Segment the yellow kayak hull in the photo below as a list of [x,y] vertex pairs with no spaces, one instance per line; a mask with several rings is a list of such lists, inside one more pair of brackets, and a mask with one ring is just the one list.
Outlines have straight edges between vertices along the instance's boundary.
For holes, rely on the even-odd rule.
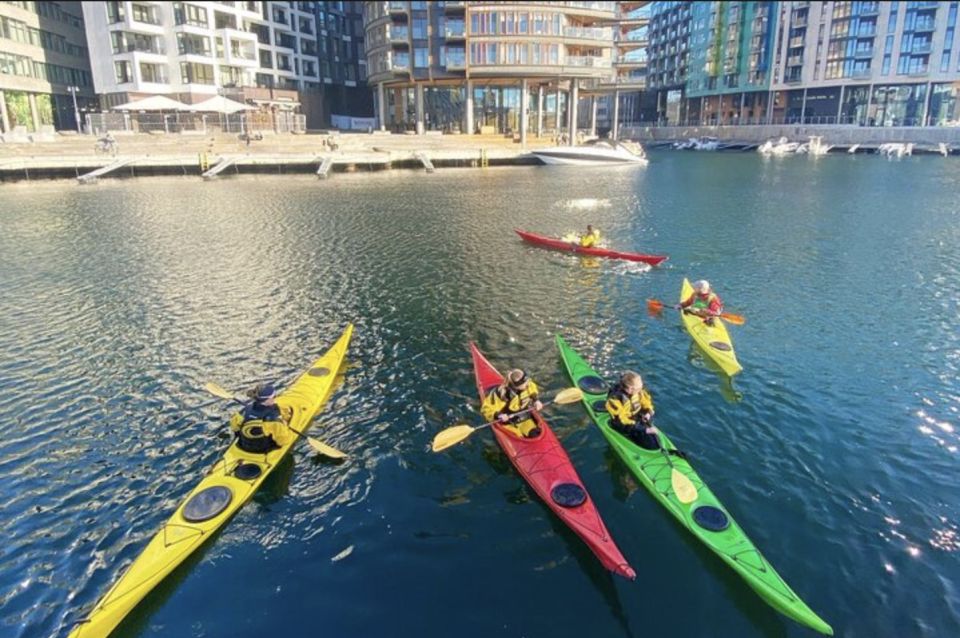
[[[293,435],[279,448],[266,453],[252,453],[241,450],[235,442],[194,489],[121,577],[99,601],[87,617],[74,628],[68,638],[106,638],[139,602],[232,517],[252,496],[290,450],[300,436]],[[285,391],[276,400],[285,414],[292,409],[291,428],[303,432],[328,399],[346,353],[354,327],[349,325],[338,341]],[[206,519],[205,510],[218,512]]]
[[[739,373],[743,369],[738,361],[727,329],[722,319],[716,318],[712,325],[707,325],[700,317],[682,312],[681,317],[684,325],[693,340],[708,357],[719,366],[724,373],[731,377]],[[685,278],[681,289],[680,298],[681,303],[687,299],[694,291],[689,281]]]

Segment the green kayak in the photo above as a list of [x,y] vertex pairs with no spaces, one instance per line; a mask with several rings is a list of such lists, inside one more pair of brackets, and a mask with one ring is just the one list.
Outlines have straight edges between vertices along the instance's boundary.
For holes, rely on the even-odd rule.
[[[833,629],[806,605],[771,566],[687,461],[677,456],[668,456],[658,450],[647,450],[636,445],[609,425],[609,416],[603,407],[610,384],[606,381],[558,335],[556,339],[566,370],[576,386],[583,391],[583,401],[587,411],[616,453],[636,477],[675,518],[741,576],[770,605],[795,621],[823,634],[833,635]],[[696,487],[696,499],[687,504],[682,503],[674,491],[671,464]],[[667,450],[676,449],[664,432],[660,432],[661,443]]]

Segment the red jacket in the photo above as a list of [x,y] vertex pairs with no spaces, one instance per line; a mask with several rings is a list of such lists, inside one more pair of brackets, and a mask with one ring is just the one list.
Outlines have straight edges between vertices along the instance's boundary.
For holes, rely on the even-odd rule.
[[723,306],[722,301],[719,296],[711,291],[705,295],[695,292],[687,299],[680,304],[682,308],[687,308],[693,306],[700,308],[706,308],[711,314],[718,315],[722,312]]

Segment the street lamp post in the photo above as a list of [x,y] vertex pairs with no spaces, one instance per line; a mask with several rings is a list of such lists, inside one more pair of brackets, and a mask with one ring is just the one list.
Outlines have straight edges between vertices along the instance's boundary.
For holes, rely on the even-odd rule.
[[75,117],[77,132],[81,134],[81,124],[77,102],[76,94],[79,88],[75,86],[69,86],[68,89],[72,96]]

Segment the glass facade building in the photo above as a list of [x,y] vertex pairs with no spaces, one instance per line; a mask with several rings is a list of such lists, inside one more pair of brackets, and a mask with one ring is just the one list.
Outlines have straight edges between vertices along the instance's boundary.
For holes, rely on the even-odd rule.
[[650,87],[659,94],[657,118],[661,123],[720,124],[782,123],[847,124],[866,126],[925,126],[956,125],[960,119],[957,98],[960,87],[960,51],[955,47],[958,5],[956,1],[827,1],[654,3],[651,22]]
[[0,133],[22,132],[29,133],[37,132],[48,126],[61,130],[76,130],[79,111],[91,107],[96,103],[80,2],[28,2],[0,2]]

